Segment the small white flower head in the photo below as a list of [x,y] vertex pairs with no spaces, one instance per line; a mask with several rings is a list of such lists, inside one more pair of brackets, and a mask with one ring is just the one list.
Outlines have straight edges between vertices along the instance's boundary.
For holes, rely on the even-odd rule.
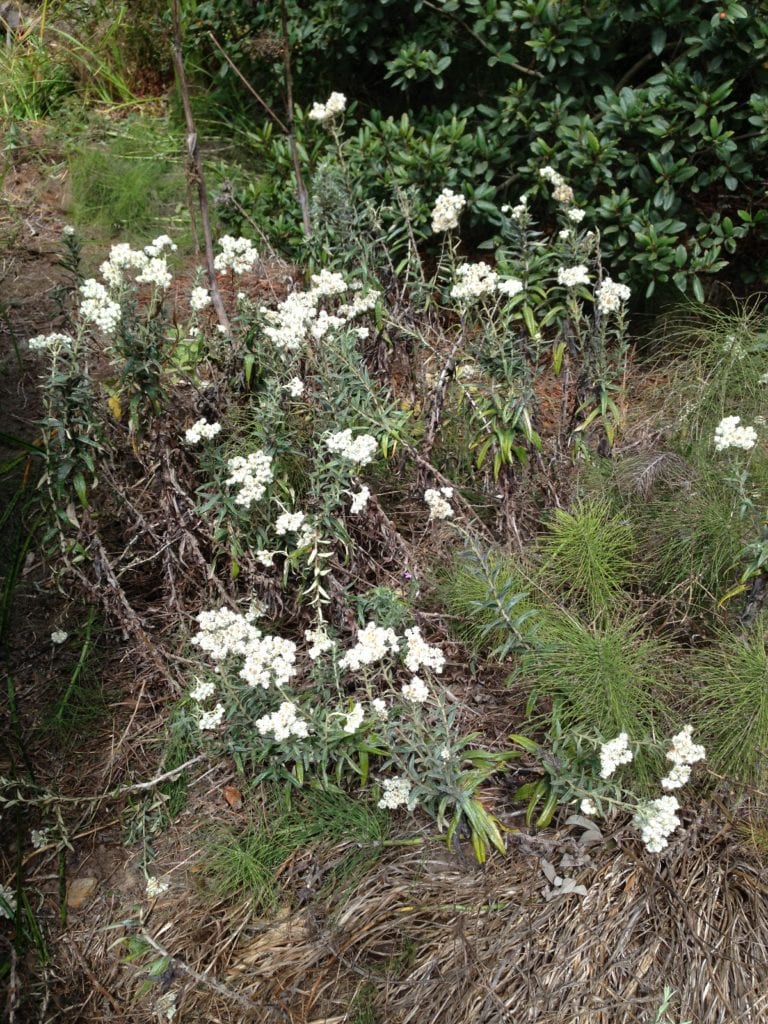
[[601,765],[601,770],[600,774],[602,778],[609,778],[619,766],[631,762],[633,758],[633,754],[629,747],[628,733],[622,732],[616,738],[601,745],[599,754]]
[[305,383],[299,378],[294,376],[284,387],[292,398],[298,398],[302,396],[305,390]]
[[754,427],[745,427],[740,425],[742,419],[738,416],[730,416],[722,419],[715,430],[714,441],[715,449],[719,452],[732,447],[747,450],[753,448],[757,440],[757,434]]
[[258,549],[255,555],[257,562],[266,568],[272,568],[274,565],[274,553],[266,549]]
[[172,252],[177,251],[177,246],[167,234],[162,234],[156,238],[144,248],[144,254],[149,258],[155,258],[161,256],[164,250],[167,249]]
[[522,292],[524,287],[522,282],[515,278],[509,278],[498,281],[497,290],[499,293],[508,297],[512,297]]
[[48,845],[50,841],[48,830],[44,829],[42,830],[33,830],[31,834],[31,841],[34,849],[41,849]]
[[307,653],[310,659],[314,661],[321,655],[335,646],[336,642],[328,636],[324,628],[321,627],[316,630],[309,629],[304,632],[305,640],[311,645]]
[[193,312],[198,312],[204,309],[210,305],[212,301],[209,291],[205,287],[199,286],[192,289],[189,302],[190,308]]
[[155,899],[161,895],[169,889],[169,882],[158,878],[154,876],[148,876],[146,884],[146,895],[148,899]]
[[572,188],[567,183],[563,182],[563,183],[556,185],[552,193],[553,199],[558,202],[566,206],[574,201],[574,193]]
[[581,285],[587,285],[590,283],[588,269],[585,265],[579,265],[568,268],[561,267],[558,271],[557,278],[558,284],[571,288]]
[[639,805],[636,813],[633,818],[633,822],[640,831],[642,840],[649,852],[659,852],[669,845],[667,837],[677,829],[681,823],[676,813],[679,809],[679,804],[676,798],[672,796],[665,796]]
[[599,313],[608,314],[616,312],[629,300],[631,293],[627,286],[613,281],[610,277],[605,277],[595,290],[595,297]]
[[557,187],[565,183],[565,179],[557,172],[551,166],[547,165],[539,170],[539,177],[547,181],[554,186]]
[[568,209],[566,214],[569,220],[578,225],[584,218],[586,214],[586,211],[577,207],[573,207]]
[[440,759],[445,762],[449,761],[451,757],[451,753],[449,748],[443,747],[439,753]]
[[369,488],[365,485],[361,485],[360,491],[352,495],[352,501],[350,507],[350,513],[356,515],[364,510],[370,498],[371,494]]
[[353,438],[352,431],[349,428],[331,435],[324,441],[328,450],[357,465],[362,466],[366,465],[372,461],[378,449],[376,438],[371,435],[363,434]]
[[445,655],[439,647],[427,644],[423,638],[419,627],[413,627],[406,630],[404,635],[407,645],[405,663],[410,672],[416,674],[423,665],[437,674],[442,674],[445,664]]
[[64,236],[71,237],[75,235],[75,228],[71,225],[65,225],[62,230],[62,233]]
[[672,737],[670,750],[666,754],[667,759],[678,765],[691,765],[705,759],[706,754],[704,746],[693,743],[692,738],[692,725],[686,725],[681,732]]
[[220,272],[231,270],[236,276],[251,271],[260,258],[251,240],[244,237],[235,238],[229,235],[224,235],[219,241],[221,252],[214,258],[214,269]]
[[208,681],[196,680],[196,684],[190,691],[190,695],[191,699],[199,704],[201,704],[214,695],[216,688],[215,683]]
[[391,809],[393,810],[405,805],[409,805],[412,786],[409,780],[396,776],[383,781],[382,786],[383,793],[381,798],[378,802],[379,809]]
[[201,707],[198,722],[198,728],[202,731],[208,731],[216,729],[221,723],[225,713],[225,709],[223,703],[217,703],[215,707],[209,711],[204,711]]
[[352,735],[356,733],[363,721],[364,717],[364,710],[361,702],[355,702],[351,711],[346,714],[343,730],[347,734]]
[[362,666],[374,664],[382,659],[389,653],[397,653],[399,649],[399,642],[397,636],[391,628],[380,627],[373,622],[369,622],[358,634],[356,645],[348,650],[344,656],[339,660],[339,667],[356,671]]
[[466,205],[466,200],[463,195],[454,193],[450,188],[444,188],[438,197],[431,214],[432,221],[431,225],[433,233],[439,233],[454,229],[458,226],[459,216]]
[[58,629],[52,632],[50,638],[52,643],[59,645],[63,644],[67,640],[69,635],[66,631]]
[[429,697],[429,690],[425,682],[419,676],[414,675],[409,684],[403,685],[401,690],[403,698],[412,703],[424,704]]
[[209,423],[202,418],[185,431],[184,440],[185,444],[190,447],[197,445],[203,440],[209,440],[216,436],[222,429],[221,424],[217,422]]
[[228,460],[228,468],[231,475],[225,482],[226,486],[239,486],[239,490],[234,503],[249,508],[253,502],[260,500],[266,490],[266,485],[273,480],[272,457],[261,450],[250,454],[246,457],[238,456]]
[[338,115],[342,114],[346,108],[347,100],[344,94],[337,92],[333,92],[325,103],[314,102],[312,107],[309,112],[308,117],[318,122],[324,122],[329,120]]
[[759,378],[759,383],[763,385],[768,385],[768,372],[764,372]]
[[54,333],[47,335],[40,335],[28,340],[28,347],[30,351],[50,350],[56,353],[64,349],[71,349],[73,342],[72,336],[61,333]]
[[170,285],[172,280],[172,276],[168,268],[166,259],[158,256],[148,259],[146,264],[136,277],[136,282],[150,284],[154,287],[163,290],[167,289]]
[[104,285],[94,279],[86,279],[79,289],[81,299],[79,312],[83,322],[92,323],[105,334],[113,334],[123,314],[119,304],[111,299]]
[[583,814],[590,816],[595,816],[598,812],[597,806],[591,798],[588,797],[581,800],[580,805],[580,809]]
[[424,496],[424,500],[430,510],[429,520],[442,520],[453,517],[454,511],[448,500],[453,497],[453,488],[449,487],[443,487],[438,489],[430,488],[425,491]]
[[300,530],[304,523],[306,518],[305,513],[299,511],[294,513],[286,512],[282,513],[276,520],[274,528],[277,535],[282,536],[290,532],[296,532]]
[[261,735],[267,736],[271,733],[276,742],[281,742],[291,737],[306,738],[309,734],[309,728],[308,723],[298,717],[298,707],[294,702],[286,701],[281,703],[279,709],[270,715],[265,716],[255,722],[256,731]]
[[464,304],[470,304],[484,297],[492,295],[497,288],[498,276],[496,272],[484,262],[468,264],[463,264],[457,267],[456,272],[457,279],[450,292],[450,297]]
[[371,706],[374,713],[377,717],[383,720],[386,720],[388,716],[388,710],[386,701],[381,698],[374,698],[371,702]]
[[660,784],[664,790],[669,791],[681,788],[690,780],[692,770],[690,764],[681,763],[677,763],[669,772],[667,776],[661,779]]

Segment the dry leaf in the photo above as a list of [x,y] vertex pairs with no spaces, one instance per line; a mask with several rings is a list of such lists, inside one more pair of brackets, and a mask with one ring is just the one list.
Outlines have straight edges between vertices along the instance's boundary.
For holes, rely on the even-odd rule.
[[225,786],[223,792],[225,798],[228,804],[233,810],[237,811],[241,809],[243,804],[243,799],[240,790],[232,786]]

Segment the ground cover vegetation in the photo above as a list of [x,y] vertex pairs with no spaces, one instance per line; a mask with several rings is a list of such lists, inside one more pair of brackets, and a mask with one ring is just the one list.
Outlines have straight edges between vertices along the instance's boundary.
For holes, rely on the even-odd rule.
[[[6,127],[3,178],[20,190],[19,170],[33,159],[68,183],[45,250],[57,283],[34,318],[19,296],[25,220],[7,215],[4,378],[35,395],[36,410],[4,430],[1,638],[9,650],[7,755],[0,779],[0,825],[8,836],[0,877],[0,963],[10,1019],[98,1019],[117,1010],[130,1020],[464,1021],[759,1021],[767,1008],[759,980],[768,944],[763,915],[768,678],[765,642],[768,320],[762,295],[767,21],[740,5],[502,3],[249,5],[143,2],[138,20],[121,3],[39,5],[0,57]],[[14,637],[27,621],[47,662],[43,671]],[[73,752],[95,763],[84,789],[67,777]],[[88,923],[77,915],[99,885],[113,894]]]

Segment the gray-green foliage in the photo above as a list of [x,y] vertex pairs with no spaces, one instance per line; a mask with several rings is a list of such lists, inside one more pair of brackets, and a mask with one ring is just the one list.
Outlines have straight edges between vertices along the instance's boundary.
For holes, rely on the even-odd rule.
[[562,594],[568,602],[592,615],[610,611],[626,596],[626,590],[635,578],[635,542],[631,525],[625,514],[612,512],[608,503],[600,499],[579,503],[572,511],[555,509],[547,525],[548,531],[539,542],[543,563],[541,573],[551,590]]
[[724,630],[716,634],[714,643],[694,653],[688,667],[694,707],[692,718],[695,730],[706,746],[708,762],[714,769],[730,778],[757,785],[764,789],[768,779],[768,661],[765,619],[760,618],[748,636]]

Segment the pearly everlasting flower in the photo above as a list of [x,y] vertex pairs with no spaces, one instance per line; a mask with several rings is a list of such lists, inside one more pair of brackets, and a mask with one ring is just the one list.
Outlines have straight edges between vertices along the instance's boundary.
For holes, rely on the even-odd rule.
[[216,686],[213,682],[207,681],[197,680],[195,685],[190,691],[190,696],[192,700],[198,703],[202,703],[206,700],[213,696],[216,690]]
[[682,763],[678,763],[671,769],[666,777],[662,778],[660,783],[662,788],[668,791],[682,788],[690,779],[692,769],[689,764]]
[[559,268],[557,276],[558,284],[571,288],[580,285],[589,285],[589,277],[588,268],[583,265],[578,265],[570,268]]
[[220,272],[231,270],[234,274],[239,275],[251,271],[260,258],[257,251],[250,240],[244,237],[235,238],[229,235],[223,235],[218,244],[222,251],[214,258],[214,268]]
[[101,264],[99,269],[110,288],[118,288],[123,283],[126,271],[142,272],[148,262],[149,258],[145,251],[135,250],[127,243],[117,243],[111,247],[108,259]]
[[51,633],[50,638],[52,642],[57,645],[63,644],[67,639],[69,634],[63,630],[56,630]]
[[577,224],[583,220],[586,214],[585,210],[573,206],[572,208],[568,209],[566,213],[568,219]]
[[580,803],[580,809],[583,814],[592,816],[597,814],[598,812],[597,806],[591,798],[583,798]]
[[318,273],[311,275],[310,281],[312,286],[312,291],[316,297],[320,297],[333,296],[343,294],[349,290],[349,286],[341,273],[331,271],[324,269]]
[[[365,292],[360,292],[352,297],[350,302],[343,304],[338,307],[337,314],[342,317],[347,321],[361,315],[374,309],[381,296],[379,291],[371,289]],[[367,328],[361,328],[356,332],[360,338],[364,336],[360,334],[361,331],[365,332],[364,337],[367,337],[369,332]]]
[[760,384],[764,385],[768,384],[768,372],[766,372],[761,375],[758,380]]
[[523,291],[524,287],[521,281],[515,278],[509,278],[498,281],[497,290],[500,294],[512,297]]
[[354,334],[361,340],[366,340],[370,335],[370,329],[366,327],[359,327],[354,330]]
[[361,702],[355,702],[351,711],[347,713],[343,729],[345,733],[352,735],[357,732],[364,719],[364,710]]
[[80,306],[80,315],[85,322],[93,322],[104,334],[113,334],[121,318],[121,306],[116,302],[111,300],[104,285],[94,279],[87,279],[79,289],[82,298]]
[[208,289],[199,285],[191,290],[189,303],[190,307],[194,312],[198,312],[204,309],[211,304],[212,300]]
[[732,447],[747,450],[753,448],[757,440],[757,434],[754,427],[745,427],[740,425],[740,416],[730,416],[722,419],[715,430],[714,441],[715,449],[719,452]]
[[75,229],[72,225],[65,225],[62,229],[62,234],[65,236],[70,237],[74,236],[76,232]]
[[316,340],[322,340],[329,332],[344,326],[345,322],[342,318],[328,313],[324,310],[320,310],[315,319],[309,326],[309,330],[312,337]]
[[633,759],[633,754],[629,747],[627,733],[623,732],[616,738],[601,745],[599,754],[601,765],[601,770],[600,774],[602,778],[609,778],[621,764],[630,763]]
[[32,830],[31,835],[31,841],[34,849],[41,849],[48,845],[51,840],[47,829],[41,830]]
[[263,566],[267,568],[272,568],[274,564],[274,552],[264,549],[258,549],[255,554],[256,560]]
[[196,445],[203,440],[209,440],[216,436],[222,429],[221,424],[217,422],[209,423],[204,419],[201,418],[186,431],[184,437],[185,444],[192,446]]
[[250,686],[268,689],[273,685],[278,688],[287,685],[296,673],[297,646],[293,641],[275,636],[262,636],[258,630],[258,638],[249,643],[246,652],[244,664],[239,674]]
[[167,289],[170,285],[172,279],[172,275],[168,269],[167,262],[164,257],[155,257],[148,260],[144,267],[136,277],[136,283],[148,283],[159,289]]
[[401,691],[402,695],[407,701],[420,704],[426,702],[429,696],[429,689],[422,679],[418,676],[414,675],[409,683],[403,685]]
[[443,520],[452,517],[455,513],[448,500],[453,496],[453,488],[449,487],[443,487],[438,489],[428,488],[424,493],[424,500],[430,511],[429,520]]
[[356,645],[345,653],[338,663],[340,667],[357,671],[362,665],[371,665],[381,660],[389,653],[396,653],[399,649],[399,642],[397,636],[391,628],[378,627],[374,622],[369,622],[358,634]]
[[366,485],[361,485],[360,491],[352,495],[352,501],[350,507],[350,513],[356,515],[363,511],[369,501],[371,493],[369,489]]
[[574,199],[574,193],[572,188],[568,184],[563,182],[555,187],[552,194],[553,198],[558,202],[565,205],[570,204]]
[[41,350],[52,350],[57,352],[63,349],[68,349],[72,347],[73,341],[72,336],[62,333],[53,333],[46,335],[40,335],[30,339],[27,344],[30,351]]
[[519,222],[528,214],[528,198],[525,194],[520,196],[519,203],[511,208],[508,204],[502,205],[501,212],[509,215],[512,220]]
[[277,518],[274,528],[277,535],[282,536],[290,532],[296,532],[300,530],[306,519],[305,513],[299,511],[294,513],[284,512]]
[[201,612],[195,617],[200,629],[191,637],[191,643],[207,653],[215,661],[222,661],[231,655],[245,656],[251,645],[261,637],[260,631],[243,615],[225,607],[220,609]]
[[374,698],[371,702],[371,706],[376,716],[383,720],[386,720],[388,716],[388,708],[385,700],[381,698]]
[[417,673],[421,667],[425,666],[438,674],[442,673],[445,663],[445,656],[439,647],[429,645],[424,640],[418,626],[406,630],[404,635],[407,645],[405,660],[406,667],[413,673]]
[[167,234],[162,234],[156,238],[143,249],[147,257],[152,258],[158,257],[168,248],[170,252],[177,251],[177,246]]
[[613,282],[610,277],[605,277],[595,290],[595,297],[599,313],[606,314],[616,312],[629,300],[631,293],[629,288],[625,285]]
[[345,94],[333,91],[328,99],[325,103],[314,102],[308,114],[310,119],[320,122],[324,122],[344,112],[347,102]]
[[246,457],[238,456],[228,460],[228,468],[231,475],[225,482],[227,486],[238,486],[239,490],[235,500],[236,504],[248,507],[254,502],[260,500],[266,490],[266,485],[273,480],[272,457],[261,451],[250,454]]
[[284,387],[292,398],[298,398],[302,396],[305,390],[305,383],[299,378],[294,376]]
[[14,892],[9,888],[7,888],[0,884],[0,918],[12,919],[16,912],[17,906]]
[[204,711],[200,708],[200,714],[198,720],[198,728],[202,731],[212,730],[216,728],[220,725],[225,713],[225,709],[223,703],[217,703],[215,707],[209,711]]
[[391,779],[384,780],[382,784],[383,794],[377,805],[380,809],[396,809],[402,806],[409,804],[412,785],[407,779],[396,776]]
[[692,738],[692,726],[687,724],[681,732],[672,737],[670,750],[666,754],[667,759],[678,765],[691,765],[705,759],[706,754],[704,746],[693,743]]
[[169,889],[169,882],[165,881],[153,876],[148,876],[146,884],[146,896],[150,899],[154,899],[161,895]]
[[456,269],[457,281],[450,290],[450,297],[459,301],[469,303],[490,295],[495,291],[499,277],[494,270],[483,262],[469,264],[462,264]]
[[539,170],[539,177],[547,181],[551,184],[556,187],[563,185],[565,183],[565,179],[549,165]]
[[639,805],[636,813],[633,818],[633,822],[641,833],[641,837],[649,852],[659,852],[668,845],[667,837],[675,831],[681,823],[676,813],[679,809],[679,804],[676,798],[672,796],[665,796]]
[[288,701],[284,701],[276,712],[262,717],[255,722],[256,731],[263,736],[271,733],[276,742],[281,742],[289,737],[306,738],[309,734],[309,727],[307,722],[299,718],[297,705]]
[[363,466],[371,462],[375,455],[378,447],[376,439],[372,435],[364,434],[353,437],[351,430],[347,428],[343,431],[332,434],[325,440],[325,444],[329,451],[336,454],[358,465]]
[[328,636],[323,627],[316,630],[306,630],[304,636],[306,641],[312,645],[307,652],[310,659],[315,660],[322,654],[331,649],[335,646],[336,642]]
[[434,233],[438,233],[454,229],[458,226],[458,218],[466,203],[464,195],[454,193],[450,188],[444,188],[438,197],[431,214],[432,220],[431,228]]

